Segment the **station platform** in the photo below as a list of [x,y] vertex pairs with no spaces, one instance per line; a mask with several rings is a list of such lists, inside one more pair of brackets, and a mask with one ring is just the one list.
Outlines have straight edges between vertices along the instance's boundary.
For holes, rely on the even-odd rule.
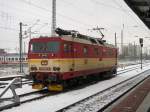
[[134,89],[130,92],[117,101],[116,103],[112,105],[107,109],[103,112],[150,112],[150,75],[148,79],[147,79]]
[[145,97],[143,101],[140,105],[136,111],[137,112],[150,112],[150,91],[146,97]]

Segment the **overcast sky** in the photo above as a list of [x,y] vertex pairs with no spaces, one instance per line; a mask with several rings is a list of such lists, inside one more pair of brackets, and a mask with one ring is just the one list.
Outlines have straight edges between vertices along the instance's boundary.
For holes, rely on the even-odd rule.
[[[96,36],[97,38],[101,35],[95,32],[88,30],[98,26],[106,29],[103,31],[106,41],[114,44],[114,33],[117,32],[117,40],[119,46],[121,35],[120,33],[124,23],[124,44],[130,43],[135,41],[138,45],[138,39],[134,36],[142,37],[146,37],[150,35],[149,31],[145,25],[141,21],[128,7],[123,0],[57,0],[57,27],[69,30],[76,30],[83,34],[86,34],[90,36]],[[36,37],[40,35],[50,35],[51,29],[51,18],[52,0],[0,0],[0,48],[4,48],[11,52],[15,52],[18,48],[19,36],[19,22],[28,25],[23,27],[23,31],[27,30],[32,25],[32,32],[35,32],[39,34],[32,34],[32,37]],[[25,45],[27,46],[29,39],[24,39]],[[147,41],[146,45],[148,46],[148,40],[144,40]],[[38,23],[37,24],[33,26],[34,23]]]

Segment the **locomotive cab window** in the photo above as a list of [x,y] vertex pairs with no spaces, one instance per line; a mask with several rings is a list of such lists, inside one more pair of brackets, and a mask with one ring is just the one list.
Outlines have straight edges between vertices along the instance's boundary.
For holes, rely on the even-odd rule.
[[31,44],[30,51],[31,52],[36,53],[40,52],[44,52],[57,53],[59,50],[60,43],[58,42],[34,42]]
[[47,44],[47,48],[48,52],[52,52],[55,53],[59,51],[59,44],[61,43],[57,42],[48,42]]

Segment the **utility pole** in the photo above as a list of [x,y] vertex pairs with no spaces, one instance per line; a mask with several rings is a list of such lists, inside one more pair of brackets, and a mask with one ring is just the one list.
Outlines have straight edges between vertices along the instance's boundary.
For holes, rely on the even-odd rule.
[[24,53],[23,54],[27,53],[26,52],[26,43],[24,41]]
[[20,24],[20,28],[19,39],[19,47],[20,45],[19,49],[20,47],[20,53],[19,51],[20,57],[20,73],[24,72],[23,71],[22,56],[22,22],[20,22],[19,26]]
[[31,41],[31,27],[29,27],[29,38]]
[[55,30],[56,28],[56,0],[52,0],[52,23],[51,34],[52,36],[56,36]]
[[141,70],[142,68],[142,57],[143,59],[142,52],[142,46],[141,49]]
[[124,57],[124,50],[123,43],[124,31],[124,25],[123,23],[123,27],[121,31],[121,45],[122,57]]
[[133,59],[134,57],[136,62],[136,49],[135,40],[134,42],[134,56]]
[[115,46],[117,49],[117,36],[115,31]]

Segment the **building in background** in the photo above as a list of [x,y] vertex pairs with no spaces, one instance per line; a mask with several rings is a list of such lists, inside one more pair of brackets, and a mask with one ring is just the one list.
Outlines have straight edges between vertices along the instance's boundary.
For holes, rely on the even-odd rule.
[[6,53],[4,49],[0,49],[0,55],[2,55]]
[[[140,58],[141,50],[141,46],[134,43],[130,43],[126,45],[123,45],[123,54],[119,53],[119,58],[122,59],[131,59],[138,60]],[[150,59],[150,52],[147,52],[150,50],[146,47],[143,47],[143,53],[142,51],[143,57],[143,59]]]
[[[20,56],[19,53],[7,53],[4,49],[0,49],[0,64],[19,64],[20,60]],[[27,54],[23,54],[23,60],[22,58],[23,62],[23,63],[27,63]]]

